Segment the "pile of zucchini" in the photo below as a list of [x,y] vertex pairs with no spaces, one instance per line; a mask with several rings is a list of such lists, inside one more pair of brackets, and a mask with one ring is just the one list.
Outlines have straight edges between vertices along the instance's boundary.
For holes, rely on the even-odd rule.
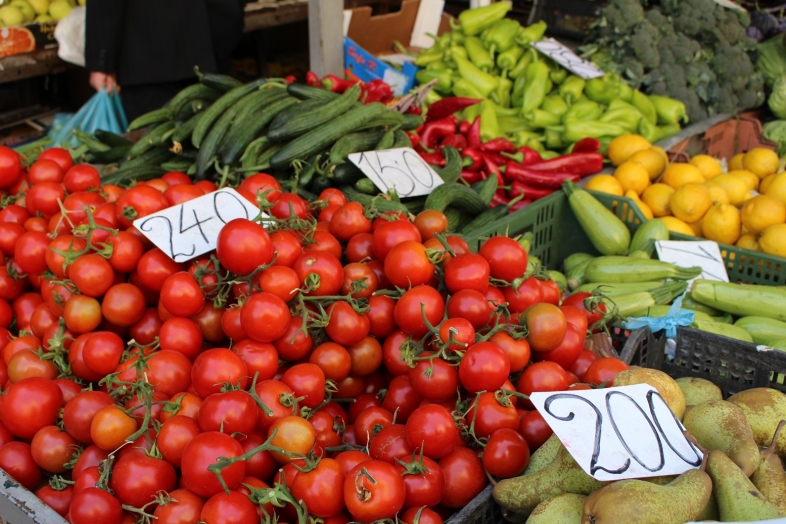
[[351,153],[412,146],[406,131],[417,129],[423,122],[422,116],[404,115],[379,103],[362,104],[359,85],[339,95],[326,89],[298,84],[285,85],[275,80],[262,79],[246,84],[225,75],[199,74],[199,82],[183,89],[166,106],[141,116],[129,124],[129,131],[144,129],[144,134],[136,144],[111,133],[97,133],[93,136],[77,133],[78,140],[89,150],[82,160],[105,165],[104,184],[124,184],[158,177],[169,171],[183,171],[197,180],[213,179],[224,184],[237,184],[247,175],[262,171],[275,175],[286,188],[312,200],[327,187],[340,187],[349,199],[374,207],[380,212],[393,211],[416,213],[424,209],[437,209],[446,213],[451,230],[467,233],[507,214],[507,206],[488,207],[497,188],[497,179],[493,176],[473,187],[458,184],[462,167],[461,158],[455,149],[445,148],[446,166],[436,170],[446,183],[427,197],[401,200],[395,193],[380,195],[377,189],[348,158]]

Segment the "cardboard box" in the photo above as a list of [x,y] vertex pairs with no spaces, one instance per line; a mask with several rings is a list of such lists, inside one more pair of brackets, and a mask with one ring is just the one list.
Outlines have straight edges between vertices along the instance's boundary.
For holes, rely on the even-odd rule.
[[0,27],[0,57],[9,56],[42,49],[57,47],[57,42],[54,36],[54,30],[57,23],[31,23],[23,25],[7,27]]
[[[433,27],[437,27],[436,33],[440,35],[450,30],[450,15],[441,12],[444,2],[435,0],[425,0],[421,11],[421,0],[403,0],[400,11],[371,17],[372,9],[368,6],[345,10],[345,73],[347,77],[361,80],[365,82],[380,78],[392,86],[396,95],[402,95],[409,91],[414,85],[417,68],[406,55],[396,53],[395,43],[398,42],[410,49],[416,49],[418,44],[428,46],[431,39],[422,37],[425,32],[434,33]],[[400,71],[381,60],[380,56],[401,65]]]

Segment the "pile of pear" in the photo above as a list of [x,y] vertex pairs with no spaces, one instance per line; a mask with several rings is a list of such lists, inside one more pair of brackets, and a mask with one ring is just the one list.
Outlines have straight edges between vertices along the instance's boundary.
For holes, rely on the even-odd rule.
[[782,460],[786,458],[786,431],[779,431],[786,422],[786,395],[774,389],[756,388],[737,393],[724,400],[721,390],[710,381],[691,377],[675,380],[660,371],[635,367],[615,377],[614,386],[620,386],[646,383],[656,388],[674,413],[682,421],[691,439],[705,452],[703,465],[680,475],[608,482],[598,481],[583,471],[555,435],[534,452],[523,476],[499,481],[493,488],[493,497],[502,507],[506,520],[529,524],[683,524],[687,522],[753,522],[786,517],[786,475]]

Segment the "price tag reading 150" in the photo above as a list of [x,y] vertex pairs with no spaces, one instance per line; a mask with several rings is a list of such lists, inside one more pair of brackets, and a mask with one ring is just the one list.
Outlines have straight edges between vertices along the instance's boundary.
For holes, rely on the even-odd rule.
[[168,256],[177,262],[184,262],[215,249],[218,235],[225,224],[234,219],[240,218],[253,219],[259,215],[259,209],[233,189],[225,188],[135,220],[132,224]]
[[356,153],[349,155],[349,159],[384,193],[393,188],[400,197],[409,197],[427,195],[444,182],[439,176],[412,148],[398,148],[385,150]]

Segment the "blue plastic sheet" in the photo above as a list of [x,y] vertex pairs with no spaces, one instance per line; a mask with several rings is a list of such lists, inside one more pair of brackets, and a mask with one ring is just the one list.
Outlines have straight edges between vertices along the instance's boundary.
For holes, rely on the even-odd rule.
[[78,129],[86,133],[92,134],[97,130],[101,130],[119,134],[123,133],[129,126],[123,109],[121,96],[117,93],[108,93],[102,89],[95,94],[82,108],[59,127],[51,129],[50,137],[56,146],[74,147],[78,145],[76,139],[73,135],[73,130]]
[[675,300],[669,309],[668,314],[662,317],[649,317],[631,318],[623,324],[626,329],[632,330],[648,326],[653,333],[661,330],[665,330],[667,338],[676,338],[676,330],[678,326],[690,326],[694,321],[694,312],[687,310],[681,310],[681,306],[685,293]]

